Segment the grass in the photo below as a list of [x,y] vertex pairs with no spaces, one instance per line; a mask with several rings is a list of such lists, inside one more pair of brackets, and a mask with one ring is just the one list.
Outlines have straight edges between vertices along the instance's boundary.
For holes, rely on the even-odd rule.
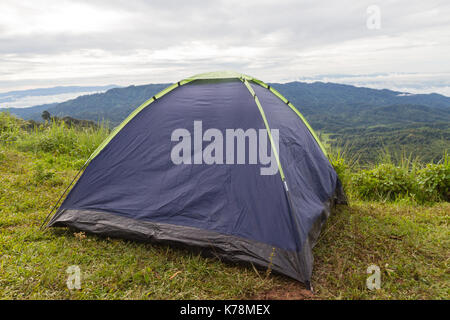
[[[107,128],[101,130],[68,128],[58,124],[31,130],[20,129],[22,122],[0,115],[0,299],[240,299],[270,297],[285,297],[288,290],[292,297],[300,297],[293,294],[302,291],[302,287],[292,280],[266,271],[222,262],[214,258],[205,258],[192,251],[161,245],[156,245],[99,237],[65,229],[39,230],[40,225],[58,197],[90,154],[107,134]],[[308,298],[325,299],[450,299],[449,265],[450,236],[448,227],[450,204],[440,199],[421,202],[408,196],[367,200],[360,196],[352,179],[360,170],[343,158],[335,157],[350,197],[350,206],[339,206],[328,221],[314,250],[315,262],[312,282],[315,290],[314,296],[304,295]],[[374,264],[381,268],[381,289],[373,291],[366,289],[367,267]],[[81,290],[69,290],[66,285],[67,267],[77,264],[81,270]],[[45,142],[39,146],[38,141],[53,141],[48,149]],[[62,141],[73,144],[69,150]],[[418,170],[428,167],[417,165]]]
[[[450,280],[448,276],[450,257],[450,235],[448,227],[450,207],[450,203],[441,203],[431,206],[391,203],[379,203],[360,201],[354,203],[349,207],[340,207],[335,214],[331,216],[315,250],[315,268],[312,281],[319,297],[329,299],[450,299]],[[367,268],[372,264],[381,267],[381,289],[373,291],[366,290]]]

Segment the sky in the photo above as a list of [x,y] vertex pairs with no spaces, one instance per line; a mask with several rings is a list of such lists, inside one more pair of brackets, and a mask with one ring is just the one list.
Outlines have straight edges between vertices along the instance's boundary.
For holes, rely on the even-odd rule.
[[324,1],[320,0],[271,1],[229,0],[224,1],[118,0],[31,0],[0,0],[0,92],[67,85],[101,85],[114,84],[122,86],[176,81],[204,71],[232,70],[248,74],[267,82],[312,81],[334,82],[417,93],[436,92],[450,96],[450,0],[373,1],[357,0]]

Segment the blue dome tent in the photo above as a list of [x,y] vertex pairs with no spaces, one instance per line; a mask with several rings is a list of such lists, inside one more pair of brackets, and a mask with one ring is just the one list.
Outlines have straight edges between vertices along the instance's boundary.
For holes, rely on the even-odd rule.
[[65,226],[88,232],[111,237],[195,247],[230,261],[249,263],[281,273],[309,285],[313,266],[312,249],[334,203],[346,203],[339,179],[315,133],[301,114],[288,100],[270,86],[252,77],[232,72],[214,72],[198,75],[178,82],[152,97],[133,112],[121,123],[90,157],[83,173],[47,225],[54,227]]

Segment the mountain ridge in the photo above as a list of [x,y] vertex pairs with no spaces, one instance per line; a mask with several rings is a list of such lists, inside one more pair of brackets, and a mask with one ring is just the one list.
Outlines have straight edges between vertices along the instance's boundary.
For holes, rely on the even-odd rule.
[[[317,129],[324,129],[321,119],[331,116],[340,119],[354,118],[355,113],[379,107],[387,107],[395,105],[412,106],[417,111],[420,105],[426,111],[421,122],[428,122],[425,114],[431,114],[432,118],[444,116],[446,120],[450,109],[450,98],[436,93],[428,94],[412,94],[386,89],[377,89],[327,82],[317,82],[309,83],[296,81],[285,83],[271,83],[271,85],[286,97],[307,117],[308,121],[316,124]],[[59,103],[40,105],[27,108],[0,108],[0,111],[7,111],[19,117],[26,119],[40,120],[41,112],[45,110],[57,116],[67,116],[94,121],[109,120],[114,126],[119,123],[139,105],[169,85],[162,84],[133,85],[126,87],[112,88],[102,93],[96,93],[85,95]]]
[[[408,94],[387,89],[373,89],[342,84],[318,82],[310,83],[298,82],[282,83],[274,83],[270,84],[297,107],[325,143],[342,148],[346,148],[350,153],[359,155],[363,162],[374,161],[380,153],[380,149],[387,147],[397,151],[403,150],[409,154],[421,156],[424,161],[436,161],[441,158],[444,150],[448,150],[450,145],[450,98],[439,94]],[[46,110],[56,117],[68,116],[73,118],[97,121],[107,120],[111,126],[116,126],[141,104],[165,88],[170,84],[149,84],[110,89],[105,92],[85,95],[60,103],[41,105],[29,108],[2,109],[22,118],[41,121],[42,112]]]

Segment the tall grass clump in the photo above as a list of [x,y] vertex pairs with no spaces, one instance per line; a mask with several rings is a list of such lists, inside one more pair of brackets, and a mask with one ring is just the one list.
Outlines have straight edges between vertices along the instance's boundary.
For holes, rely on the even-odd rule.
[[353,175],[351,180],[352,186],[355,192],[361,199],[368,200],[385,200],[383,201],[395,200],[409,196],[414,196],[413,190],[414,184],[414,179],[410,172],[399,166],[397,166],[391,163],[382,163],[377,165],[372,169],[361,170]]
[[352,174],[350,185],[353,192],[359,198],[363,200],[378,201],[395,201],[405,199],[421,204],[443,201],[449,201],[450,175],[450,163],[448,159],[448,154],[444,153],[442,160],[436,164],[431,163],[425,164],[420,163],[417,159],[413,159],[404,155],[398,160],[394,162],[389,154],[385,153],[377,164],[374,164],[372,168],[360,170]]
[[350,147],[347,143],[343,148],[335,147],[333,148],[328,146],[327,152],[331,163],[337,174],[343,186],[344,191],[346,194],[348,199],[354,198],[353,190],[351,185],[351,181],[352,177],[354,171],[359,169],[358,155],[354,154],[352,155],[349,153]]
[[443,201],[450,201],[450,160],[446,150],[442,159],[437,163],[422,163],[418,158],[414,158],[403,151],[396,153],[385,149],[380,150],[380,156],[376,163],[366,164],[360,164],[358,155],[350,152],[349,146],[342,148],[332,148],[328,149],[329,158],[341,181],[349,201],[357,200],[390,202],[403,201],[420,204],[428,204]]
[[0,142],[4,145],[11,145],[16,141],[19,136],[20,132],[20,120],[16,118],[5,112],[0,112]]
[[77,158],[87,158],[108,135],[110,131],[106,123],[102,123],[97,126],[84,127],[76,126],[68,126],[64,121],[58,120],[54,120],[41,124],[32,125],[31,129],[28,123],[22,120],[5,113],[0,113],[0,142],[4,144],[8,144],[12,145],[21,151],[37,153],[41,152],[51,154],[55,156],[66,155]]
[[423,202],[450,201],[450,161],[448,153],[444,153],[442,160],[436,164],[429,163],[418,172],[416,179],[420,193],[421,201]]

